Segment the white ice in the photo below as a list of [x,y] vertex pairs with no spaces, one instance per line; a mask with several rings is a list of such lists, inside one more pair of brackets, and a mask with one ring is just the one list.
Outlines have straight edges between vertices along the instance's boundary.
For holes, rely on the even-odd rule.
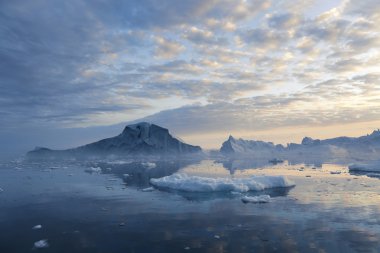
[[93,167],[89,168],[85,170],[86,172],[95,173],[100,173],[102,171],[100,167]]
[[145,162],[141,163],[141,165],[148,169],[152,169],[156,167],[156,164],[152,162]]
[[48,241],[45,239],[43,240],[41,240],[34,243],[35,248],[45,248],[49,247]]
[[362,163],[352,164],[349,166],[349,170],[352,171],[357,171],[374,172],[380,172],[380,161],[373,161],[366,163]]
[[245,203],[266,203],[270,202],[270,198],[271,199],[269,195],[261,195],[257,196],[245,196],[240,199]]
[[35,226],[31,228],[34,230],[41,229],[42,227],[42,225],[35,225]]
[[151,184],[159,188],[167,188],[184,191],[193,192],[207,192],[230,191],[241,192],[258,191],[270,188],[285,187],[295,186],[296,185],[285,176],[253,176],[246,178],[214,178],[195,176],[190,176],[186,174],[178,174],[180,173],[156,179],[150,179]]
[[150,187],[142,189],[143,192],[149,192],[154,191],[154,188],[153,187]]

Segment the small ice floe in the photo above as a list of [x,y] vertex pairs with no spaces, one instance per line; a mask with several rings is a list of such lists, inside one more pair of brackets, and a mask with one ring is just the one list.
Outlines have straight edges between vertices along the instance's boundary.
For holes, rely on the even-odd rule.
[[192,249],[191,248],[187,246],[183,249],[188,250]]
[[150,192],[156,190],[152,187],[150,187],[142,189],[143,192]]
[[151,169],[156,168],[156,163],[150,162],[142,162],[141,165],[148,169]]
[[257,196],[245,196],[241,198],[242,202],[245,203],[266,203],[270,202],[270,198],[271,199],[269,195],[261,195]]
[[68,176],[73,176],[75,174],[68,174]]
[[240,195],[243,193],[235,191],[231,191],[230,193],[234,195]]
[[104,170],[108,171],[112,171],[112,168],[109,167]]
[[85,171],[85,172],[94,173],[100,173],[102,171],[100,167],[89,167],[91,168],[87,168]]
[[114,178],[109,178],[108,181],[118,181],[118,179]]
[[48,241],[45,239],[41,240],[40,240],[34,243],[34,247],[37,248],[45,248],[49,247]]
[[356,171],[373,172],[380,172],[380,161],[370,161],[372,162],[365,163],[361,163],[353,164],[349,165],[349,170],[352,171]]
[[214,235],[215,240],[216,239],[220,239],[220,236],[218,235]]
[[116,161],[111,161],[107,162],[107,164],[114,165],[123,165],[132,163],[134,161],[124,160],[114,160]]
[[341,174],[343,172],[339,171],[330,171],[330,174]]
[[4,192],[4,191],[1,187],[0,189],[0,193]]
[[176,173],[171,175],[160,178],[153,178],[149,180],[151,184],[159,188],[166,188],[176,190],[191,192],[229,192],[233,191],[237,192],[260,191],[270,188],[285,187],[290,187],[296,185],[285,176],[254,176],[242,178],[217,178],[194,176],[190,176],[186,174]]
[[127,178],[131,175],[127,174],[123,174],[124,179],[125,178]]
[[42,225],[34,225],[36,226],[32,227],[33,230],[37,230],[42,228]]

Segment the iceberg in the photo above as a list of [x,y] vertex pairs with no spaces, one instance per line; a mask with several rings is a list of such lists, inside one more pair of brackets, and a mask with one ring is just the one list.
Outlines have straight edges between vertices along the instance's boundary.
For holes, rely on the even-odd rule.
[[268,195],[260,195],[258,196],[245,196],[241,198],[242,202],[245,203],[266,203],[270,202],[271,197]]
[[150,183],[157,188],[166,188],[176,190],[191,192],[213,192],[230,191],[238,192],[259,191],[271,188],[290,187],[296,185],[285,176],[253,176],[246,178],[215,178],[195,176],[191,176],[179,173],[155,179],[154,178],[150,179]]
[[140,191],[146,192],[150,192],[155,190],[154,189],[153,187],[147,187],[149,188],[145,188]]
[[152,162],[142,162],[141,165],[148,169],[151,169],[156,168],[156,163]]
[[49,247],[48,241],[45,239],[44,240],[40,240],[34,243],[35,248],[45,248]]
[[100,167],[91,167],[87,169],[86,168],[85,172],[94,173],[101,173],[102,171]]

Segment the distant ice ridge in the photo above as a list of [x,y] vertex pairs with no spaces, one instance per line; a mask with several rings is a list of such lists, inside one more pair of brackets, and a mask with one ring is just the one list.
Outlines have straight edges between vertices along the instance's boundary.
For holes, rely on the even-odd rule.
[[349,170],[352,171],[357,171],[374,172],[380,172],[380,161],[370,161],[372,162],[362,163],[358,163],[349,165]]
[[214,178],[195,176],[190,176],[186,174],[178,174],[180,173],[156,179],[150,179],[151,184],[159,188],[167,188],[177,190],[192,192],[209,192],[232,191],[237,192],[260,191],[270,188],[289,187],[296,185],[285,176],[254,176],[247,178]]

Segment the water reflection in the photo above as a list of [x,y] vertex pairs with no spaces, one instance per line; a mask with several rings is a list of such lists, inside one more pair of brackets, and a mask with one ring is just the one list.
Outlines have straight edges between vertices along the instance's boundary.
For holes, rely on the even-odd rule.
[[[380,252],[380,181],[365,174],[353,174],[340,164],[324,164],[317,168],[314,164],[294,164],[290,162],[274,165],[264,161],[241,161],[186,160],[182,161],[150,161],[156,165],[133,161],[112,163],[105,161],[90,162],[85,164],[62,164],[44,163],[10,164],[0,170],[0,187],[5,190],[0,195],[0,226],[4,232],[0,236],[0,252],[31,252],[35,241],[46,238],[51,246],[45,252],[186,252],[185,248],[190,247],[189,252],[369,252]],[[139,189],[149,186],[149,179],[166,176],[178,172],[201,176],[234,177],[257,175],[287,175],[297,183],[295,188],[279,188],[258,192],[250,192],[246,195],[270,194],[273,199],[270,203],[259,205],[242,203],[239,195],[228,193],[189,193],[174,191],[143,192]],[[83,171],[90,167],[101,167],[101,173],[88,174]],[[37,224],[42,224],[43,229],[37,231],[30,229]],[[114,186],[114,190],[107,190],[108,185]],[[338,171],[342,173],[331,174]]]

